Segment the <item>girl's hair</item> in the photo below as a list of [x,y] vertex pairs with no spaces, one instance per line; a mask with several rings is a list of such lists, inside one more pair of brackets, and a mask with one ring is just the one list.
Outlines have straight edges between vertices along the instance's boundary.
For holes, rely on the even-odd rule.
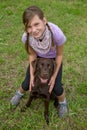
[[[27,28],[29,23],[36,14],[42,21],[44,17],[44,13],[43,12],[39,7],[35,6],[31,6],[27,8],[26,8],[23,14],[23,17],[22,17],[24,25],[25,25],[25,30],[27,33],[27,39],[25,44],[25,48],[28,54],[29,54],[29,48],[28,50],[29,46],[29,33],[27,32]],[[52,34],[52,32],[48,24],[47,25],[51,32]],[[52,45],[53,43],[53,36],[52,38]]]
[[25,30],[27,30],[28,23],[30,22],[35,15],[39,15],[38,16],[42,21],[44,17],[44,13],[43,12],[39,7],[35,6],[31,6],[26,9],[25,10],[23,14],[23,22],[25,26]]

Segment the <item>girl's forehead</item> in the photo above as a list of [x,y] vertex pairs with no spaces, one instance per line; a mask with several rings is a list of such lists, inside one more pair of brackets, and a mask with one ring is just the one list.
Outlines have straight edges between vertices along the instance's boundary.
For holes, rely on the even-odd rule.
[[41,20],[38,15],[34,15],[28,23],[29,25],[36,22],[41,21]]

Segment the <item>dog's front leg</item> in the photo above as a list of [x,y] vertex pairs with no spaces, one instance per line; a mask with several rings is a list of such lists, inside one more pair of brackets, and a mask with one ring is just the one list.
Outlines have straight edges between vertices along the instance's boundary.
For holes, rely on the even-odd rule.
[[47,124],[49,124],[49,105],[50,97],[47,97],[47,98],[44,103],[45,103],[45,107],[44,116]]
[[26,104],[26,107],[29,107],[30,106],[32,101],[34,97],[32,94],[31,92],[28,100]]
[[24,111],[28,108],[26,107],[29,107],[33,99],[33,94],[32,96],[31,92],[28,100],[25,106],[21,108],[21,112],[26,112]]

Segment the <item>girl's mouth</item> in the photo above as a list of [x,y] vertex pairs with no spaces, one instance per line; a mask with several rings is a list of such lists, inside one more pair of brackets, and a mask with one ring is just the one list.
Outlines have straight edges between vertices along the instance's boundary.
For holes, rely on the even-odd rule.
[[33,33],[34,38],[35,37],[39,37],[39,32],[37,33]]

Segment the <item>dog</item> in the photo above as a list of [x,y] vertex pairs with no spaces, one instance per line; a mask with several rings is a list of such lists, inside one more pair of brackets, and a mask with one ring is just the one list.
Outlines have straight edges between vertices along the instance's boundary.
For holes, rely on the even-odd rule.
[[[44,58],[38,58],[32,62],[32,65],[34,69],[34,87],[32,87],[32,89],[30,93],[29,98],[26,104],[26,107],[30,107],[32,100],[38,98],[42,98],[40,97],[44,98],[45,107],[44,116],[47,123],[48,125],[49,123],[49,105],[50,99],[53,99],[54,100],[54,104],[56,108],[58,105],[58,100],[56,96],[53,92],[53,90],[51,94],[49,92],[49,88],[50,86],[48,85],[52,75],[54,73],[55,67],[55,63],[54,59]],[[21,111],[25,111],[23,107],[21,110]]]

